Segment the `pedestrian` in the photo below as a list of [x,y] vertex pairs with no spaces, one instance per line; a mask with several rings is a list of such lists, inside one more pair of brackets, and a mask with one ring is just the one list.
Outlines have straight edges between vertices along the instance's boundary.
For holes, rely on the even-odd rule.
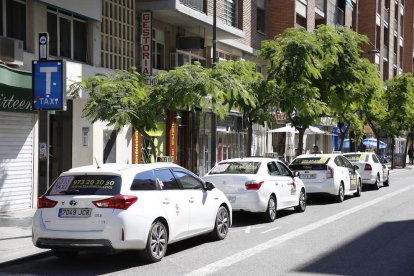
[[314,144],[316,145],[313,145],[313,149],[311,153],[314,154],[320,154],[321,152],[320,153],[318,145]]
[[414,161],[413,159],[414,157],[414,151],[412,147],[410,147],[408,151],[409,163],[412,165]]

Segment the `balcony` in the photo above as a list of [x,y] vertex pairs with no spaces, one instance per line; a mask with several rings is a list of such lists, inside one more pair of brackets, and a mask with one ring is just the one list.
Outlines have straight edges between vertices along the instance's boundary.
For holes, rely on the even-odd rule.
[[199,11],[201,12],[205,12],[204,7],[204,0],[180,0],[180,1],[182,4]]
[[[207,39],[212,39],[213,27],[212,29],[213,22],[213,18],[211,14],[206,14],[205,9],[208,0],[167,0],[163,1],[153,0],[141,0],[135,4],[138,10],[145,10],[152,11],[152,17],[157,20],[171,24],[186,30],[186,31],[198,34],[200,33]],[[243,31],[235,27],[225,24],[222,19],[217,18],[217,40],[242,38],[246,35]]]

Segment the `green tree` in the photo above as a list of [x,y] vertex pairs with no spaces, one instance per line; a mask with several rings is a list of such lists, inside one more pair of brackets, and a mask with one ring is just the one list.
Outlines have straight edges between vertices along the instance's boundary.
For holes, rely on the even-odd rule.
[[92,76],[71,85],[69,95],[74,98],[78,98],[81,89],[89,93],[89,97],[83,110],[83,115],[93,123],[97,121],[106,121],[118,131],[125,126],[131,126],[136,129],[150,142],[154,157],[156,156],[154,143],[152,138],[147,131],[156,128],[156,123],[160,113],[160,107],[155,103],[150,100],[151,89],[139,73],[133,67],[129,70],[117,70],[112,74],[100,74]]
[[272,40],[263,41],[258,55],[269,62],[268,71],[267,86],[272,92],[274,99],[278,101],[278,106],[282,112],[286,112],[288,120],[299,132],[299,138],[298,153],[300,154],[303,149],[303,138],[305,130],[310,126],[319,122],[321,117],[328,113],[327,106],[321,99],[318,87],[316,87],[315,82],[322,77],[320,71],[323,65],[324,53],[320,43],[314,34],[309,32],[304,29],[287,29],[283,34]]
[[386,83],[387,86],[385,96],[388,111],[383,121],[381,127],[388,136],[392,138],[392,168],[394,168],[394,152],[395,138],[401,135],[406,131],[411,131],[413,126],[414,116],[414,79],[409,73],[405,73],[390,80]]
[[[351,129],[355,133],[357,140],[361,139],[363,132],[363,122],[362,117],[359,111],[363,105],[369,92],[376,89],[376,83],[378,76],[372,66],[367,59],[361,57],[362,52],[361,45],[368,41],[367,37],[359,34],[346,27],[321,26],[315,32],[316,39],[322,44],[322,48],[324,53],[323,64],[321,68],[321,77],[317,82],[317,86],[320,90],[322,98],[329,108],[330,112],[328,116],[335,119],[338,124],[340,132],[340,150],[342,150],[343,143],[347,131]],[[348,126],[344,132],[342,126],[346,124]]]

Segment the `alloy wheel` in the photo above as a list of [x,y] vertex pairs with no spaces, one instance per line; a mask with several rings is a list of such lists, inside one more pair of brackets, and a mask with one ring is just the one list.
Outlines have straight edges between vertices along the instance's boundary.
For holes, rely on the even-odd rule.
[[229,228],[229,215],[227,211],[224,207],[220,208],[220,209],[218,213],[217,220],[217,226],[218,234],[221,236],[226,236]]
[[156,258],[162,258],[165,254],[167,238],[167,233],[165,228],[164,225],[157,223],[152,229],[150,239],[151,254]]

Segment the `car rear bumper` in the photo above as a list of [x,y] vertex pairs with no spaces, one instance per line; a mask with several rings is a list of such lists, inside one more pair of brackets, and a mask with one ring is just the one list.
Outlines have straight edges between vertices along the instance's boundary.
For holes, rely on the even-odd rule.
[[242,193],[226,194],[226,195],[230,202],[232,206],[232,210],[235,211],[261,212],[265,212],[267,208],[268,200],[268,198],[263,197],[257,192],[255,192],[251,191],[253,192],[248,192],[241,194]]
[[[145,218],[117,216],[107,221],[107,226],[102,230],[92,231],[70,230],[52,230],[48,229],[43,222],[41,214],[41,210],[37,210],[33,219],[33,236],[32,241],[34,245],[40,248],[67,248],[90,249],[110,249],[117,250],[144,249],[146,245],[148,234],[152,221]],[[139,223],[130,224],[131,219],[139,220]]]
[[306,188],[306,192],[309,194],[314,193],[322,193],[335,195],[338,194],[338,187],[335,186],[333,178],[332,180],[327,180],[319,182],[305,182],[304,180],[304,184]]

